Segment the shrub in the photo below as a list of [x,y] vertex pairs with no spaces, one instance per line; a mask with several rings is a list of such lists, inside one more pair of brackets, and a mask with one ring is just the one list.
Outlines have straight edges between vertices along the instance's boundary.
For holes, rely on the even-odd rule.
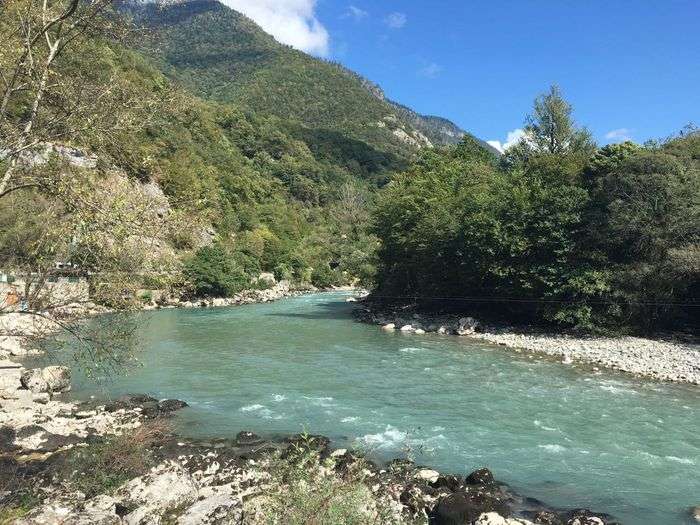
[[232,295],[246,288],[250,284],[250,279],[236,259],[220,245],[216,244],[212,246],[202,248],[189,260],[184,264],[183,274],[193,287],[196,296],[216,296],[223,297]]
[[316,268],[314,268],[311,274],[311,283],[318,288],[328,288],[339,283],[339,276],[325,264],[321,264]]
[[156,420],[141,426],[127,434],[107,438],[104,442],[75,450],[66,460],[63,467],[66,478],[76,489],[86,494],[87,498],[112,491],[131,479],[144,474],[154,465],[153,447],[163,440],[171,430],[169,426],[164,420]]
[[284,523],[288,525],[342,525],[391,524],[404,523],[404,519],[394,513],[388,500],[374,495],[368,485],[366,465],[361,459],[349,466],[342,476],[337,473],[335,460],[331,458],[321,460],[318,452],[306,447],[303,443],[294,449],[289,457],[278,460],[271,470],[273,483],[279,485],[279,490],[270,491],[272,495],[263,509],[265,523]]

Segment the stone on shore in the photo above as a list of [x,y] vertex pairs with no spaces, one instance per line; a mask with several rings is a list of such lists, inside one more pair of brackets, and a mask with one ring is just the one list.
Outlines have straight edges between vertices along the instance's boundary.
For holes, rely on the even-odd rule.
[[495,512],[501,515],[509,515],[509,510],[507,504],[499,498],[491,494],[480,491],[472,492],[458,492],[451,494],[446,497],[441,499],[429,515],[430,523],[436,525],[462,525],[475,522],[484,513]]
[[235,440],[236,444],[240,446],[254,445],[262,443],[263,439],[255,433],[248,431],[241,431],[236,435]]
[[69,368],[61,366],[48,366],[50,367],[25,370],[22,374],[20,380],[23,387],[35,393],[52,393],[65,392],[71,389],[71,372]]
[[475,319],[471,317],[459,318],[456,333],[459,335],[470,335],[475,333],[481,324]]
[[43,505],[33,510],[24,517],[14,521],[15,525],[52,525],[56,524],[67,525],[118,525],[123,523],[121,519],[115,512],[116,504],[114,499],[106,495],[100,495],[87,502],[82,509],[78,509],[74,505],[60,502]]
[[434,470],[428,469],[420,469],[415,474],[415,478],[421,480],[426,481],[432,483],[436,482],[440,476],[440,473]]
[[116,495],[126,508],[136,509],[124,516],[123,521],[129,525],[138,525],[148,523],[158,523],[160,516],[173,509],[194,503],[198,496],[197,486],[189,473],[180,465],[174,462],[169,462],[162,465],[143,476],[133,479],[118,489]]

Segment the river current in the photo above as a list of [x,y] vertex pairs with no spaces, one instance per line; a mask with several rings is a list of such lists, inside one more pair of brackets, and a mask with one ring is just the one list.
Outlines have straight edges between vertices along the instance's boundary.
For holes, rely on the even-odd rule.
[[194,437],[235,435],[239,430],[251,430],[264,436],[307,431],[330,436],[336,446],[361,447],[382,460],[407,455],[438,470],[464,475],[478,467],[488,466],[498,478],[522,493],[555,506],[586,507],[610,513],[627,525],[688,524],[687,508],[700,504],[700,396],[698,388],[640,380],[609,372],[592,372],[468,339],[433,334],[408,335],[354,322],[344,293],[292,297],[275,303],[216,309],[168,310],[140,314],[139,359],[143,365],[106,382],[77,376],[73,394],[79,397],[148,393],[159,398],[180,398],[191,404],[175,419],[180,433]]

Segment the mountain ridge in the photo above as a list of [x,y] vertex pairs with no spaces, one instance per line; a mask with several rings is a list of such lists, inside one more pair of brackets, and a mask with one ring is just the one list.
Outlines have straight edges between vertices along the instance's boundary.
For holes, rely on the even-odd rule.
[[381,87],[339,63],[316,58],[278,42],[247,16],[224,5],[216,0],[182,0],[152,4],[129,2],[124,3],[140,24],[158,31],[160,42],[150,50],[168,76],[175,78],[196,94],[216,101],[234,103],[260,113],[298,122],[311,128],[335,130],[400,156],[409,157],[420,147],[454,145],[466,135],[473,137],[483,147],[494,153],[493,148],[445,118],[423,115],[386,97]]

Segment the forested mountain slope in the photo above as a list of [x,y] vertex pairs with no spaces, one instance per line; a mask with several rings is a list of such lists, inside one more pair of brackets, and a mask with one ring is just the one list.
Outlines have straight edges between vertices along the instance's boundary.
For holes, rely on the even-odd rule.
[[379,87],[340,65],[315,58],[278,43],[248,18],[214,0],[196,0],[167,6],[152,4],[127,4],[138,23],[155,30],[157,39],[147,51],[157,58],[166,74],[176,79],[193,92],[209,99],[237,104],[257,114],[280,117],[290,129],[296,123],[312,129],[327,142],[327,131],[340,132],[343,136],[335,135],[335,141],[345,149],[342,140],[359,140],[384,153],[406,158],[421,146],[453,144],[459,141],[465,132],[451,122],[423,116],[386,99]]

